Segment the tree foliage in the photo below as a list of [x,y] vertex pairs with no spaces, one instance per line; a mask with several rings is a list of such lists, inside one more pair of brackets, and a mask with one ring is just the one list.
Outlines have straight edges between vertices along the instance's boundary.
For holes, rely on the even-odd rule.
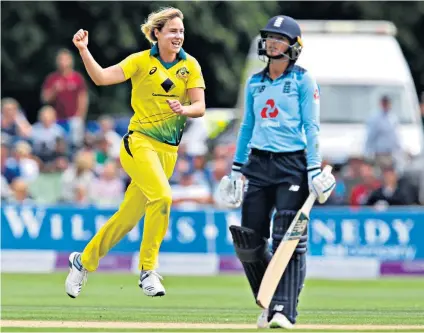
[[[149,44],[141,34],[140,27],[150,12],[164,6],[174,6],[180,8],[185,15],[186,37],[184,48],[200,61],[207,86],[206,96],[208,107],[230,107],[235,105],[246,55],[252,39],[271,16],[283,13],[301,19],[383,19],[393,21],[398,28],[400,43],[411,66],[418,91],[424,90],[424,45],[422,32],[424,28],[424,2],[273,2],[208,2],[204,1],[182,2],[163,2],[1,2],[2,29],[1,33],[2,43],[2,96],[16,97],[23,105],[32,121],[40,104],[40,87],[46,75],[53,70],[55,53],[62,46],[74,51],[76,68],[84,73],[83,66],[71,41],[73,35],[80,27],[90,32],[89,48],[97,61],[104,67],[117,63],[131,53],[148,48]],[[94,117],[102,113],[129,113],[129,83],[110,87],[96,87],[88,79],[90,92],[90,114]]]

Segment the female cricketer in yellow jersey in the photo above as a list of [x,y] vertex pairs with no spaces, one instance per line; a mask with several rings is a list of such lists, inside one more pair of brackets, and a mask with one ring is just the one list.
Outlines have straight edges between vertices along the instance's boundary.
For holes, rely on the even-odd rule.
[[99,264],[99,260],[131,230],[145,215],[143,236],[140,249],[139,269],[141,270],[139,285],[147,296],[165,296],[165,290],[161,282],[162,278],[155,270],[158,260],[159,248],[167,230],[172,199],[170,186],[168,180],[171,176],[177,159],[177,152],[187,117],[202,117],[205,111],[204,82],[198,61],[182,49],[184,34],[183,15],[180,10],[173,8],[166,8],[157,12],[151,13],[142,28],[144,35],[153,45],[151,49],[130,55],[119,64],[103,69],[94,59],[88,49],[88,31],[80,30],[74,35],[73,42],[78,49],[88,74],[97,85],[107,85],[116,84],[131,79],[132,84],[131,105],[135,113],[130,121],[129,130],[122,140],[120,155],[121,164],[132,180],[127,190],[123,201],[118,210],[96,234],[81,253],[73,252],[69,258],[70,271],[65,283],[65,288],[68,295],[73,298],[78,296],[89,272],[95,271]]

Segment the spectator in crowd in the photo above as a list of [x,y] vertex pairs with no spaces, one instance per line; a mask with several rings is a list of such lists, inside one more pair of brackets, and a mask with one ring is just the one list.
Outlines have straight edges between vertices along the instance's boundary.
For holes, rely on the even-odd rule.
[[371,193],[379,188],[381,184],[377,177],[376,177],[373,165],[368,161],[364,161],[360,168],[361,178],[362,182],[354,186],[350,194],[349,204],[352,206],[356,206],[365,205]]
[[192,172],[182,172],[179,184],[171,185],[172,195],[173,200],[172,205],[176,208],[183,210],[194,210],[202,208],[202,206],[212,204],[213,200],[211,194],[210,189],[207,185],[197,184],[194,183],[194,176]]
[[219,193],[218,188],[219,183],[223,177],[231,172],[231,163],[228,159],[220,158],[212,161],[211,166],[211,191],[213,199],[213,203],[216,208],[221,209],[227,209],[225,202],[223,202]]
[[345,193],[350,193],[354,187],[362,182],[361,175],[361,170],[363,163],[364,165],[364,160],[363,156],[350,156],[347,162],[341,169],[341,177],[343,181],[345,188]]
[[28,204],[33,203],[33,201],[28,191],[28,184],[23,179],[19,178],[15,178],[12,182],[10,187],[11,189],[11,194],[8,201],[11,203],[22,204]]
[[98,174],[102,173],[102,170],[105,164],[106,163],[111,160],[111,158],[109,154],[110,149],[110,144],[105,135],[101,135],[96,138],[95,145],[94,153],[95,159],[95,172]]
[[89,196],[87,187],[80,183],[79,183],[73,188],[73,192],[74,196],[72,202],[74,204],[78,206],[85,206],[90,205],[90,196]]
[[39,114],[39,121],[33,125],[32,135],[31,136],[34,152],[43,162],[49,162],[53,159],[55,154],[56,146],[58,139],[65,139],[65,133],[63,128],[56,123],[56,112],[54,108],[50,106],[45,106],[40,109]]
[[21,109],[19,103],[15,99],[11,98],[3,98],[1,101],[1,135],[8,137],[11,143],[14,143],[19,140],[26,139],[30,137],[32,128]]
[[112,117],[106,115],[100,117],[98,121],[100,128],[100,135],[105,137],[109,143],[108,154],[111,158],[115,159],[119,158],[120,147],[121,143],[121,137],[114,129],[115,125]]
[[170,180],[170,184],[179,184],[183,173],[192,172],[192,165],[187,156],[182,155],[181,156],[179,151],[179,156],[180,156],[177,160],[174,170],[173,174]]
[[32,149],[29,143],[25,141],[18,141],[15,145],[13,154],[6,161],[5,171],[5,175],[14,175],[7,180],[10,182],[12,182],[14,178],[18,177],[28,183],[32,182],[38,177],[40,170],[40,163],[39,159],[32,155]]
[[382,170],[382,185],[371,193],[366,203],[368,205],[374,205],[378,207],[383,207],[397,205],[412,205],[419,204],[418,199],[418,194],[415,186],[405,179],[399,179],[394,166],[385,166]]
[[42,169],[41,171],[45,173],[58,172],[62,172],[66,170],[69,166],[70,156],[67,143],[65,139],[58,137],[56,140],[54,150],[51,155],[49,160],[43,163]]
[[228,156],[232,156],[228,146],[226,145],[218,145],[214,147],[213,152],[213,158],[214,160],[219,159],[225,159],[229,160],[231,158]]
[[83,145],[82,149],[92,151],[94,151],[97,141],[97,139],[96,135],[88,131],[84,132]]
[[112,206],[114,207],[119,205],[123,198],[125,189],[123,180],[119,178],[117,166],[116,162],[110,161],[105,164],[101,174],[99,178],[94,180],[91,189],[91,201],[95,204],[99,206]]
[[1,201],[7,201],[11,197],[11,193],[12,193],[7,180],[3,174],[1,174],[1,182],[0,186],[1,186],[0,190],[1,194]]
[[[83,192],[84,195],[88,195],[89,191],[89,187],[91,186],[95,176],[92,170],[94,166],[94,157],[92,152],[88,151],[79,151],[75,156],[74,160],[74,164],[69,166],[67,170],[63,173],[61,181],[62,195],[62,199],[66,202],[74,202],[75,198],[75,193]],[[85,190],[78,189],[81,185]]]
[[9,163],[8,165],[8,162],[10,155],[9,138],[2,136],[1,141],[1,172],[2,178],[3,176],[9,185],[15,177],[16,178],[20,176],[20,170],[17,164],[15,163],[11,164]]
[[202,185],[209,187],[211,186],[211,176],[209,168],[206,167],[206,164],[207,160],[205,155],[196,155],[192,157],[193,172],[194,182],[195,184]]
[[402,162],[402,149],[400,139],[398,133],[398,120],[396,115],[392,110],[392,106],[390,98],[384,95],[381,99],[381,109],[369,119],[367,126],[367,133],[365,150],[368,157],[373,157],[379,166],[390,164],[395,161]]
[[86,84],[82,75],[73,69],[73,57],[70,51],[66,49],[62,49],[57,52],[56,61],[57,70],[47,76],[43,84],[41,93],[42,101],[53,106],[57,113],[57,118],[61,121],[66,121],[69,125],[72,143],[77,146],[81,146],[84,130],[84,121],[86,116],[88,105],[88,96]]

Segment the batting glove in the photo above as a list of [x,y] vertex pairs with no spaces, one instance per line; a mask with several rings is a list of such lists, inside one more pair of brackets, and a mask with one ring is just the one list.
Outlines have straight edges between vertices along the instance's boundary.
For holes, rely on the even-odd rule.
[[321,205],[327,201],[336,185],[336,181],[330,170],[325,170],[323,171],[319,167],[308,170],[308,183],[310,192],[313,192]]
[[239,208],[242,202],[243,190],[243,185],[242,174],[239,166],[233,166],[233,169],[230,175],[227,175],[222,178],[218,187],[219,194],[221,199],[227,207],[232,208]]

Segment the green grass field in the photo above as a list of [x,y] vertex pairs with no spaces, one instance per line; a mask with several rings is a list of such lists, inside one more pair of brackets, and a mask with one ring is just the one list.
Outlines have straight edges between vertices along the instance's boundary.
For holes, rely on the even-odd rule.
[[[166,277],[164,283],[168,294],[161,298],[150,298],[145,296],[137,285],[137,276],[128,274],[91,274],[82,294],[76,299],[69,298],[64,291],[65,272],[54,274],[1,274],[2,331],[74,331],[76,329],[61,327],[60,322],[74,321],[86,331],[127,331],[147,331],[201,331],[255,331],[254,326],[260,310],[254,303],[246,279],[242,276],[196,277]],[[352,325],[352,331],[361,331],[356,325],[379,325],[392,326],[388,331],[402,330],[405,325],[422,325],[407,331],[424,331],[424,279],[382,279],[373,281],[343,281],[307,280],[305,288],[301,296],[297,327],[317,330],[321,327],[311,325]],[[8,327],[7,322],[12,321],[52,321],[59,322],[58,326],[50,328],[28,327],[15,322],[16,328]],[[196,323],[204,325],[196,328],[188,326],[174,327],[164,323]],[[106,328],[85,326],[86,322],[103,322]],[[156,323],[160,328],[142,327],[141,323]],[[112,324],[108,322],[126,322],[127,326],[118,327],[119,323]],[[228,324],[225,330],[216,324]],[[326,332],[333,328],[321,326]],[[369,326],[368,331],[378,329]],[[340,331],[340,327],[335,326],[335,330]],[[239,326],[229,324],[245,324]]]

